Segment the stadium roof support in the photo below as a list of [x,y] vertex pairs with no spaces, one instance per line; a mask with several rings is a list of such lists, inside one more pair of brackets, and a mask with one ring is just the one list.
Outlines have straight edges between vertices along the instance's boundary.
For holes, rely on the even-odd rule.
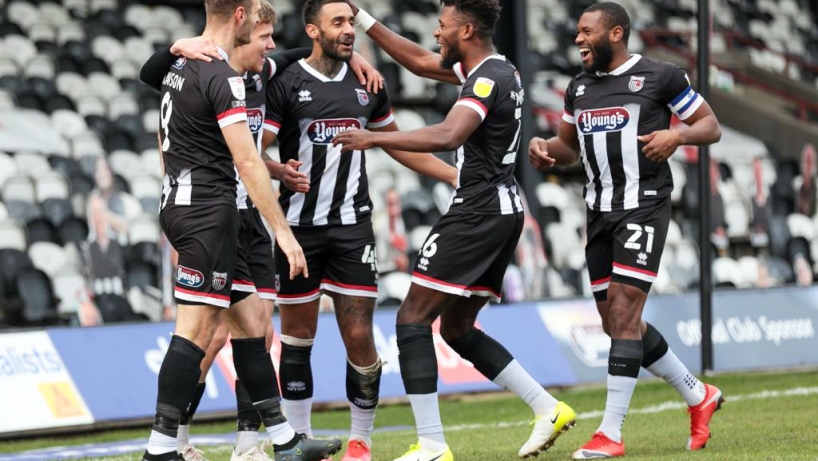
[[[700,146],[699,151],[699,192],[700,214],[699,238],[700,254],[700,305],[701,327],[701,358],[702,374],[710,374],[713,369],[712,313],[712,301],[713,281],[711,275],[711,253],[710,234],[711,230],[710,201],[710,150],[708,146]],[[709,0],[698,0],[697,80],[698,92],[707,101],[709,94],[710,34],[711,24]]]

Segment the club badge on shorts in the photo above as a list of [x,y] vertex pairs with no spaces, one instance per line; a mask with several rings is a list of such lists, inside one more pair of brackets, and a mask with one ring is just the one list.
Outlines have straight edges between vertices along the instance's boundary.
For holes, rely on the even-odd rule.
[[645,81],[645,77],[631,76],[629,82],[628,87],[631,92],[639,92],[644,86]]
[[227,281],[227,273],[217,272],[214,271],[212,274],[212,286],[214,290],[219,291],[223,290],[225,288]]

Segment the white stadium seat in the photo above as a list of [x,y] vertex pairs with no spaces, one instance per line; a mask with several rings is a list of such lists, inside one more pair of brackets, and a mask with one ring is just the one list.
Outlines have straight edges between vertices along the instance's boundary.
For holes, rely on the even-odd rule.
[[68,260],[62,247],[54,243],[48,242],[35,242],[29,247],[28,254],[31,259],[34,266],[52,277],[60,270],[65,267]]
[[70,189],[65,177],[55,172],[49,172],[35,176],[35,180],[37,197],[38,202],[42,203],[45,200],[53,198],[58,199],[67,199],[70,195]]
[[25,252],[27,244],[25,233],[22,227],[15,221],[11,219],[0,220],[0,249],[13,249]]
[[15,156],[15,160],[20,171],[32,177],[50,171],[51,168],[45,156],[37,152],[25,151],[20,151]]
[[160,233],[158,223],[155,215],[145,214],[129,220],[129,225],[128,238],[131,245],[142,242],[158,242]]
[[88,298],[87,292],[88,288],[85,278],[80,272],[70,268],[63,268],[51,277],[55,296],[61,301],[57,307],[59,313],[70,314],[78,311],[81,303]]
[[119,150],[111,153],[108,158],[110,165],[112,171],[124,177],[131,177],[142,173],[142,160],[136,153],[125,150]]
[[27,202],[32,204],[36,203],[36,195],[34,186],[29,177],[23,174],[18,174],[13,177],[7,179],[3,187],[3,200],[6,201],[15,200]]

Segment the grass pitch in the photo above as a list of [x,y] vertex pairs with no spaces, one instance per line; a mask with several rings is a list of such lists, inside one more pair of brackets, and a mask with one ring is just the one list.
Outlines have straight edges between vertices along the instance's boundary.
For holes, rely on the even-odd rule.
[[[662,382],[654,380],[639,382],[623,431],[627,460],[638,461],[716,460],[733,461],[818,461],[818,372],[809,372],[735,374],[716,377],[706,380],[722,389],[727,400],[722,410],[716,413],[711,426],[714,436],[702,452],[689,452],[684,448],[689,432],[689,419],[684,404],[674,390]],[[441,409],[447,439],[458,461],[517,461],[516,452],[529,436],[530,411],[520,400],[506,394],[470,395],[442,402]],[[587,441],[597,428],[605,402],[605,387],[588,387],[555,392],[555,396],[571,405],[579,415],[576,427],[560,438],[550,452],[541,454],[537,460],[568,460],[572,452]],[[91,435],[0,442],[0,453],[10,453],[41,448],[147,437],[148,428],[134,430],[120,430]],[[388,461],[400,456],[416,439],[414,430],[378,432],[374,438],[373,461]],[[375,428],[414,425],[409,406],[386,406],[379,410]],[[343,430],[349,427],[348,411],[328,411],[313,414],[313,428]],[[235,428],[233,422],[199,424],[193,423],[192,435],[232,432]],[[210,461],[229,460],[231,446],[202,447]],[[142,452],[104,459],[119,461],[138,461]]]

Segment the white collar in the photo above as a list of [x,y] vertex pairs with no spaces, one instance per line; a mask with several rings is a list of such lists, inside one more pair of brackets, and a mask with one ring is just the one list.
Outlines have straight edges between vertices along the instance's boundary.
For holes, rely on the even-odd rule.
[[[491,59],[498,59],[504,61],[506,61],[506,57],[502,55],[498,54],[494,54],[487,57],[478,64],[471,70],[470,71],[466,78],[467,78],[471,77],[474,72],[486,62]],[[462,69],[463,65],[462,61],[460,64]]]
[[631,58],[617,68],[612,71],[607,73],[605,72],[597,71],[596,75],[600,77],[608,75],[618,76],[624,73],[633,67],[642,57],[640,54],[632,54]]
[[302,59],[298,61],[301,66],[309,73],[318,79],[323,82],[339,82],[343,80],[347,72],[348,67],[346,63],[342,63],[342,67],[338,73],[335,77],[331,79],[318,71],[308,64],[306,63],[306,59]]
[[216,46],[218,51],[227,63],[229,64],[229,56],[227,52],[220,47]]

